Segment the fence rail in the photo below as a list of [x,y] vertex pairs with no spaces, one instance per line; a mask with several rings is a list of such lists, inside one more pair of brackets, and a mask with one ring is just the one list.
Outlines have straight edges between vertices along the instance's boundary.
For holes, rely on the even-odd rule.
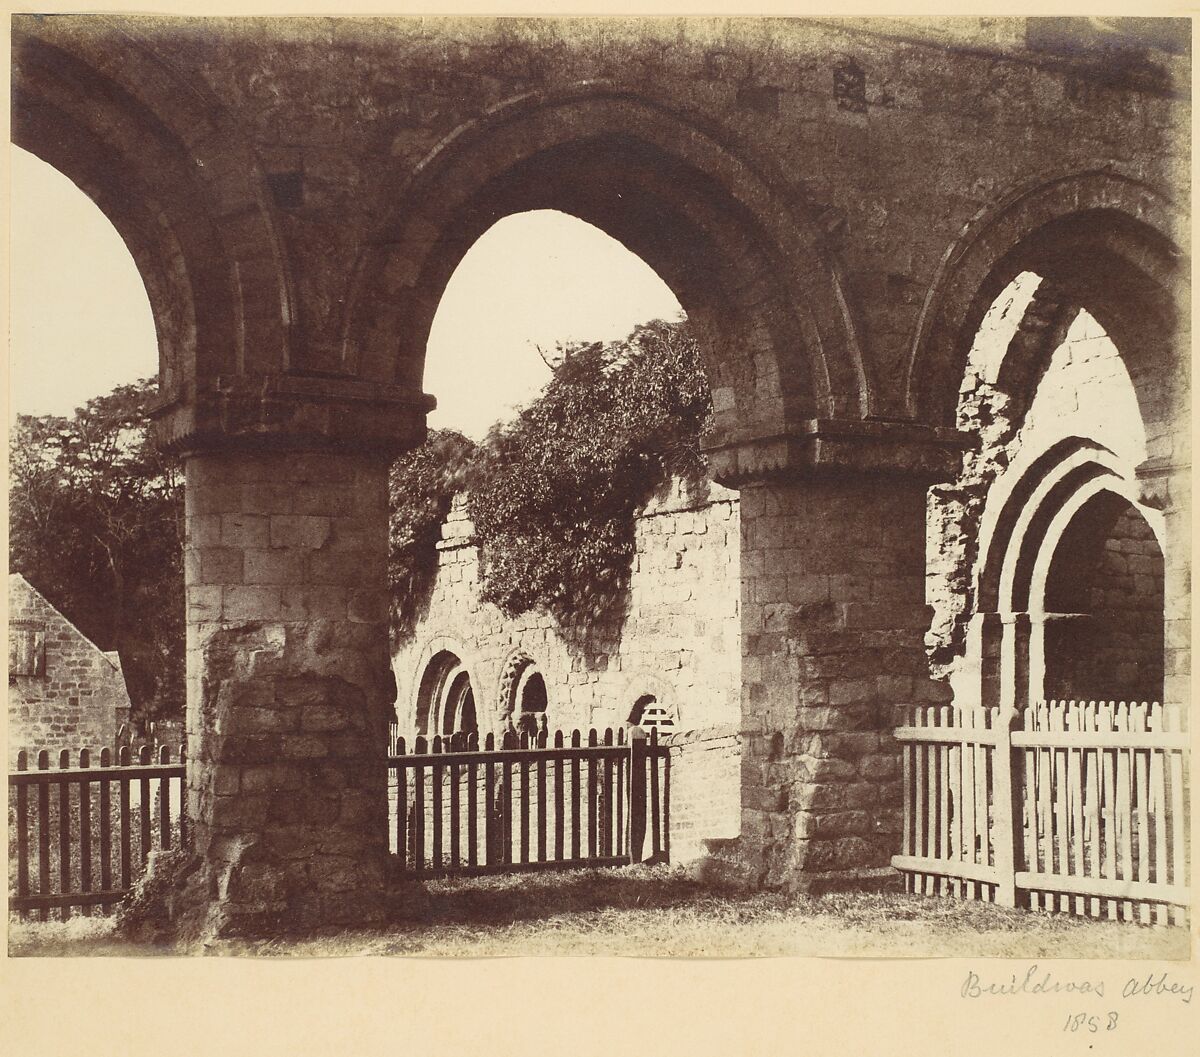
[[1189,896],[1187,797],[1189,739],[1179,707],[1142,703],[1078,701],[1040,702],[1006,719],[999,709],[955,709],[945,705],[909,708],[908,723],[894,732],[902,750],[904,805],[902,852],[892,864],[905,872],[909,891],[955,894],[999,903],[1150,923],[1184,923]]
[[27,918],[33,912],[46,921],[55,909],[65,921],[76,906],[86,915],[99,905],[105,913],[123,898],[141,874],[151,851],[187,843],[187,822],[183,807],[185,763],[182,747],[174,756],[166,745],[154,751],[148,745],[133,753],[127,745],[114,753],[105,747],[94,764],[90,749],[60,750],[57,770],[51,770],[48,750],[38,752],[36,770],[30,770],[28,753],[19,752],[16,771],[9,773],[10,909]]
[[394,840],[401,872],[416,877],[479,874],[619,865],[669,859],[670,753],[658,743],[657,731],[627,739],[624,730],[589,731],[585,745],[581,732],[529,735],[486,736],[481,748],[477,734],[415,739],[411,753],[399,737],[389,758]]

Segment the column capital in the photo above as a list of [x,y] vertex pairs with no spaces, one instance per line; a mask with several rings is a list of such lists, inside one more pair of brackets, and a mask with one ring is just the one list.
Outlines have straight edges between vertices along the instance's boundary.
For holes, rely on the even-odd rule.
[[713,477],[720,483],[735,488],[767,479],[810,477],[841,477],[862,475],[905,476],[931,483],[952,479],[960,469],[962,453],[978,443],[977,438],[953,428],[905,422],[817,419],[804,421],[785,434],[745,439],[705,449]]
[[164,449],[182,455],[230,450],[245,451],[319,451],[397,454],[423,442],[426,432],[425,415],[437,404],[433,397],[412,388],[354,378],[291,373],[221,376],[187,382],[179,391],[167,395],[151,412],[159,443]]
[[1139,499],[1144,505],[1153,509],[1168,511],[1187,504],[1188,496],[1179,494],[1185,490],[1190,474],[1190,463],[1161,457],[1148,458],[1136,467],[1136,474]]

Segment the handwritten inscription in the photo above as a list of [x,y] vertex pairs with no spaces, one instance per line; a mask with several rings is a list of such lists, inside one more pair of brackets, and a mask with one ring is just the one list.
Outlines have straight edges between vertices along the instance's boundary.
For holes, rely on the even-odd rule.
[[1105,986],[1104,980],[1085,980],[1056,978],[1051,970],[1040,970],[1038,964],[1029,966],[1023,975],[1013,973],[1008,981],[986,981],[973,971],[969,971],[962,985],[961,994],[963,998],[980,998],[984,997],[1026,994],[1032,995],[1049,994],[1094,994],[1104,998]]
[[[960,988],[961,997],[965,999],[979,999],[992,997],[1026,995],[1093,995],[1100,998],[1117,994],[1117,988],[1103,978],[1076,978],[1058,974],[1049,969],[1043,969],[1035,963],[1022,972],[1013,972],[1006,978],[987,978],[973,970],[968,972]],[[1127,978],[1118,991],[1122,999],[1145,999],[1176,1000],[1190,1005],[1194,996],[1194,985],[1172,978],[1167,970]]]

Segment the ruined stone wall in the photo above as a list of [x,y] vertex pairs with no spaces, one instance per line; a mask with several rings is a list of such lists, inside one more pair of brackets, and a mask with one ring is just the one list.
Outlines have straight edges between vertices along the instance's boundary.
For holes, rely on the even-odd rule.
[[547,722],[550,730],[624,725],[636,700],[648,693],[673,712],[676,727],[694,728],[738,722],[740,673],[739,620],[738,495],[712,484],[697,493],[674,481],[665,495],[651,502],[637,518],[627,615],[610,641],[599,641],[582,616],[578,627],[560,628],[548,614],[533,612],[508,619],[494,606],[480,602],[479,555],[462,503],[457,503],[443,528],[429,610],[410,639],[396,649],[397,715],[402,733],[415,733],[417,694],[423,672],[439,650],[454,652],[470,672],[480,730],[495,729],[515,657],[530,658],[545,679],[548,693]]
[[976,609],[980,564],[979,543],[995,524],[1003,501],[1032,463],[1062,440],[1074,437],[1097,442],[1113,452],[1131,480],[1146,453],[1146,433],[1129,373],[1117,348],[1088,313],[1079,313],[1066,329],[1064,339],[1045,360],[1043,374],[1030,380],[1036,387],[1035,395],[1007,392],[997,381],[999,368],[1025,312],[1039,310],[1031,301],[1037,280],[1009,289],[981,330],[960,396],[959,423],[979,438],[979,447],[965,455],[963,469],[955,482],[930,489],[927,564],[927,598],[935,611],[927,643],[938,671],[950,677],[959,693],[978,694],[978,688],[957,680],[965,646],[967,623]]
[[10,759],[23,749],[35,756],[37,750],[88,747],[95,751],[113,745],[119,725],[128,719],[130,703],[119,661],[114,654],[107,654],[86,638],[18,573],[9,577],[9,635],[17,635],[23,628],[39,634],[44,644],[44,675],[10,675],[8,697],[8,742]]

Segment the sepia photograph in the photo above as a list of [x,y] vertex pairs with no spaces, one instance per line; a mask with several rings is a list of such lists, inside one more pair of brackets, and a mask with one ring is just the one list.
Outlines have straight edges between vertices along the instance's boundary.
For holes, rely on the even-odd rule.
[[[13,13],[9,30],[8,959],[507,957],[974,959],[960,997],[1096,991],[1059,959],[1144,961],[1146,984],[1107,987],[1193,1008],[1190,725],[1191,17],[195,15]],[[1060,1039],[1115,1030],[1119,1007],[1081,1005],[1057,1018]]]

